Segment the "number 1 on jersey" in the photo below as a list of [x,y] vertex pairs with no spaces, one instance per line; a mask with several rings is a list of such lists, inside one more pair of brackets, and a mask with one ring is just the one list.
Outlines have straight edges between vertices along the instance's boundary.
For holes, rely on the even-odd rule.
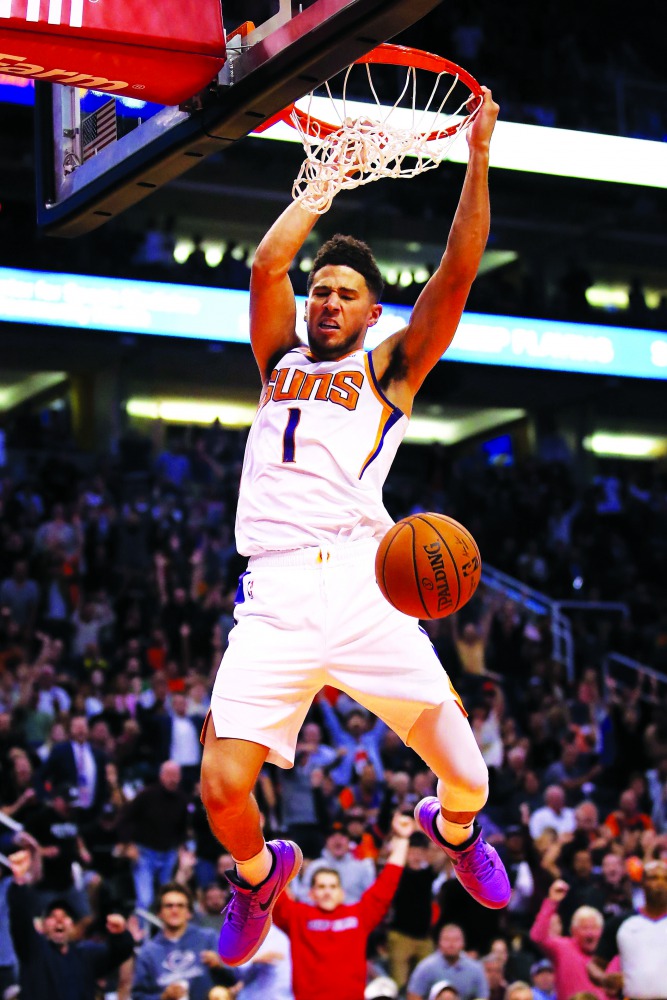
[[296,461],[295,456],[295,433],[301,417],[301,410],[298,408],[288,408],[288,419],[283,438],[283,463],[292,463]]

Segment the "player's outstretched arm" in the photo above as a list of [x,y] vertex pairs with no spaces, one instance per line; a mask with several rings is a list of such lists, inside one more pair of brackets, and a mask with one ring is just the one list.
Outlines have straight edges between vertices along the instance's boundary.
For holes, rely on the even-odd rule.
[[252,264],[250,283],[250,334],[253,351],[263,380],[268,378],[273,360],[298,342],[296,331],[296,303],[289,275],[290,266],[319,217],[303,209],[300,203],[295,201],[287,207],[265,235],[258,247]]
[[448,347],[457,329],[470,288],[475,278],[487,242],[490,225],[490,213],[488,183],[489,145],[499,110],[488,88],[483,87],[483,104],[467,132],[469,160],[459,201],[452,223],[445,252],[439,266],[418,298],[407,327],[384,342],[373,354],[378,374],[388,368],[396,353],[400,353],[401,364],[395,367],[403,373],[404,391],[410,403],[428,373]]

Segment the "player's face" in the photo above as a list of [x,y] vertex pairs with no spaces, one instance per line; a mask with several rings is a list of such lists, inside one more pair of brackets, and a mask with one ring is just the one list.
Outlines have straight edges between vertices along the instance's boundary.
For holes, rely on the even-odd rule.
[[363,276],[347,265],[326,265],[316,272],[306,303],[306,318],[309,346],[316,356],[325,360],[339,358],[361,347],[368,327],[376,323],[383,308],[374,301]]
[[324,873],[316,877],[310,891],[311,898],[317,907],[328,912],[332,911],[343,903],[344,895],[342,887],[338,878],[332,874],[328,873]]

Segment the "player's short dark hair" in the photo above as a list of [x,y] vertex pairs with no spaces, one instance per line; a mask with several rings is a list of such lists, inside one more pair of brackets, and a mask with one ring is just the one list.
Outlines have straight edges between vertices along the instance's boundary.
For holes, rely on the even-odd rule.
[[340,885],[342,884],[340,874],[336,869],[329,867],[318,867],[311,877],[310,883],[310,887],[313,887],[318,876],[325,874],[328,875],[334,875]]
[[309,292],[318,270],[327,265],[344,265],[353,269],[363,277],[372,296],[376,302],[380,300],[384,289],[384,281],[370,247],[364,242],[353,237],[340,234],[336,234],[321,246],[315,258],[308,278],[307,287]]

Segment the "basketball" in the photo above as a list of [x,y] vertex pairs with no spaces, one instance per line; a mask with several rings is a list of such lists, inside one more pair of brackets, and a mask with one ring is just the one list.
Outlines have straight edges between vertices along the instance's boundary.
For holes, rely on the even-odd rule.
[[481,576],[481,556],[475,540],[465,527],[451,517],[436,513],[421,513],[408,516],[397,522],[382,539],[376,557],[376,579],[385,598],[397,609],[405,614],[422,619],[432,619],[446,617],[463,607],[474,594]]

